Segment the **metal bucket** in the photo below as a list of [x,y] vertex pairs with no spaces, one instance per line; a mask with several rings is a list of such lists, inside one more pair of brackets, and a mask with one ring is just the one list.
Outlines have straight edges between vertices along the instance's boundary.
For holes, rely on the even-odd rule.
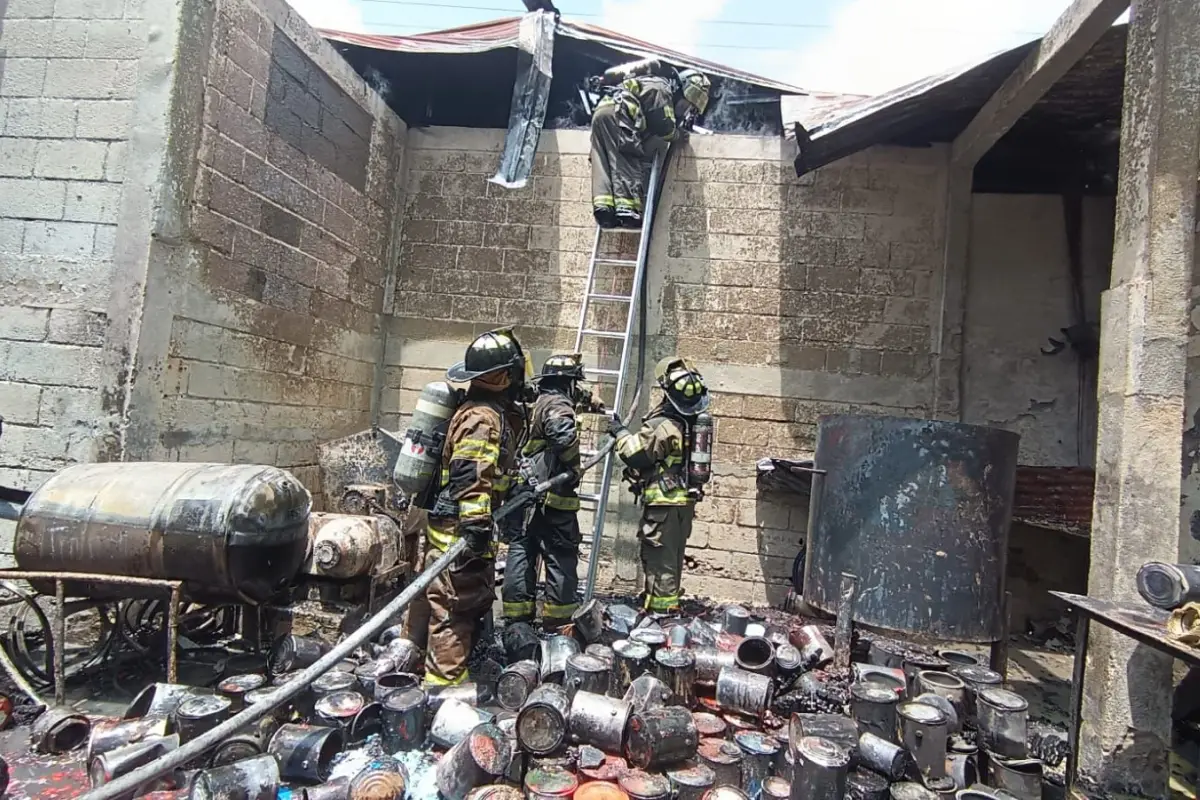
[[303,781],[311,783],[321,783],[329,778],[333,760],[341,753],[344,742],[343,732],[336,728],[295,724],[285,724],[280,727],[267,745],[267,752],[278,761],[281,776],[287,781]]
[[847,777],[847,789],[846,796],[847,800],[887,800],[889,784],[888,780],[882,776],[870,771],[862,770],[856,770],[849,773]]
[[518,714],[516,726],[518,741],[523,749],[535,755],[550,755],[561,748],[566,739],[570,706],[570,699],[565,689],[557,684],[543,683],[532,692]]
[[871,732],[865,732],[859,737],[857,751],[858,762],[873,771],[882,775],[891,780],[898,780],[903,777],[910,762],[910,756],[904,748]]
[[725,632],[740,636],[744,636],[750,620],[750,613],[744,608],[737,605],[729,605],[724,608],[722,612],[722,619],[721,628]]
[[672,648],[683,648],[687,647],[690,641],[689,629],[686,624],[679,622],[663,627],[667,637],[667,647]]
[[803,666],[804,660],[802,655],[796,647],[787,642],[775,644],[774,670],[780,679],[785,680],[799,671]]
[[193,778],[189,787],[189,800],[218,800],[232,797],[241,800],[274,800],[279,789],[280,773],[276,760],[270,756],[260,756],[236,763],[199,771]]
[[698,744],[698,736],[689,710],[678,706],[667,706],[634,712],[630,719],[625,747],[625,754],[630,763],[642,769],[655,769],[687,760],[695,756]]
[[761,717],[769,707],[773,692],[773,687],[770,678],[735,668],[723,668],[718,676],[716,687],[716,701],[721,708],[757,718]]
[[436,769],[436,783],[441,796],[447,800],[463,800],[472,789],[494,783],[507,773],[512,757],[512,751],[500,729],[495,724],[483,724],[474,729],[467,737],[448,751],[439,762]]
[[778,741],[770,735],[757,731],[747,731],[735,735],[735,742],[742,754],[741,765],[741,788],[751,800],[756,800],[761,797],[763,781],[772,774],[774,762],[782,748]]
[[912,757],[920,774],[925,780],[946,778],[945,761],[948,735],[946,714],[934,706],[914,701],[909,701],[898,705],[897,714],[899,719],[901,743]]
[[148,738],[164,737],[168,735],[169,721],[163,716],[129,720],[103,719],[92,724],[85,754],[85,763],[90,763],[93,758],[121,747],[139,743]]
[[720,650],[713,646],[693,647],[692,652],[696,662],[696,675],[698,683],[708,686],[715,686],[721,670],[725,668],[736,668],[736,655],[734,651]]
[[394,658],[385,655],[363,663],[358,666],[354,673],[364,692],[368,696],[374,697],[376,680],[380,677],[396,671],[396,663]]
[[611,686],[614,692],[623,696],[633,681],[651,670],[653,653],[647,645],[629,640],[618,640],[612,645],[615,656]]
[[667,800],[671,794],[671,783],[665,775],[648,773],[638,769],[631,769],[621,776],[619,780],[619,787],[633,800]]
[[979,691],[977,698],[978,724],[982,746],[992,754],[1011,759],[1024,758],[1027,754],[1027,730],[1028,702],[1018,694],[999,688],[989,688]]
[[418,671],[423,665],[423,655],[419,647],[410,640],[402,637],[393,639],[386,644],[386,652],[393,661],[395,671],[409,673]]
[[868,655],[868,662],[872,665],[885,668],[902,670],[905,656],[908,652],[908,647],[901,642],[881,637],[876,637],[869,646]]
[[348,788],[348,800],[403,800],[408,786],[407,770],[401,763],[390,757],[385,757],[374,761],[350,780]]
[[763,783],[763,788],[762,797],[766,800],[789,800],[791,791],[791,785],[789,780],[779,776],[770,776]]
[[554,635],[540,641],[540,675],[542,682],[562,683],[565,677],[567,662],[570,656],[580,653],[579,643],[574,639],[563,635]]
[[348,741],[350,737],[350,728],[356,717],[366,707],[366,701],[362,694],[355,691],[336,691],[325,694],[318,699],[314,705],[314,720],[318,725],[340,728]]
[[420,678],[414,674],[398,672],[393,672],[377,677],[374,684],[374,699],[378,702],[384,701],[389,694],[400,689],[414,688],[420,686]]
[[1043,784],[1043,765],[1040,760],[1027,758],[1015,759],[1006,759],[993,756],[988,761],[991,785],[1012,795],[1019,800],[1041,800]]
[[409,751],[419,748],[423,745],[426,737],[425,730],[425,715],[426,693],[419,688],[412,687],[394,690],[383,700],[381,713],[383,730],[382,739],[389,752]]
[[850,754],[846,749],[831,741],[817,737],[805,737],[798,742],[791,798],[795,800],[841,800],[845,797],[850,758]]
[[789,741],[793,749],[797,747],[801,739],[807,737],[815,737],[829,740],[853,753],[860,738],[857,725],[854,720],[843,714],[823,714],[793,713],[789,721]]
[[869,732],[882,739],[892,742],[896,741],[897,722],[896,711],[898,697],[896,693],[876,683],[861,682],[850,685],[850,702],[851,714],[858,724],[860,732]]
[[700,742],[697,749],[697,758],[712,769],[716,775],[715,786],[740,787],[741,777],[741,750],[733,742],[717,739],[707,739]]
[[949,664],[936,656],[919,652],[911,651],[906,655],[902,668],[905,676],[907,693],[910,698],[916,697],[921,691],[917,681],[918,675],[921,671],[945,671],[949,668]]
[[675,800],[700,800],[705,793],[714,786],[716,776],[714,770],[702,763],[690,763],[685,766],[667,771],[667,777],[670,782]]
[[[86,760],[89,780],[92,788],[97,788],[152,762],[179,748],[179,737],[173,734],[169,736],[155,736],[147,737],[137,743],[129,744],[92,756]],[[143,792],[149,786],[144,786],[133,792],[123,797],[130,798]]]
[[832,661],[833,657],[833,649],[819,627],[815,625],[806,625],[792,631],[790,635],[790,643],[800,651],[803,663],[809,669],[820,667]]
[[889,795],[892,800],[937,800],[938,794],[928,789],[920,783],[906,781],[892,784],[889,790]]
[[653,627],[641,627],[630,632],[629,636],[629,640],[643,644],[650,648],[652,653],[656,652],[667,644],[667,635],[661,628]]
[[966,721],[967,703],[966,696],[969,689],[962,679],[950,673],[927,670],[923,670],[917,673],[918,694],[929,693],[938,695],[949,701],[953,706],[958,720]]
[[976,764],[976,756],[973,754],[952,752],[947,755],[947,773],[954,782],[956,789],[961,790],[973,785],[978,780],[978,772]]
[[589,645],[583,650],[587,654],[596,657],[608,665],[611,672],[615,660],[615,653],[610,645],[601,643],[594,643]]
[[702,741],[707,738],[724,738],[727,728],[725,721],[718,716],[709,712],[693,712],[693,721],[697,729],[698,735]]
[[576,634],[589,644],[600,641],[605,631],[605,622],[606,610],[603,604],[597,598],[592,598],[583,604],[572,614],[571,618]]
[[635,712],[656,708],[666,705],[671,696],[670,688],[655,676],[647,674],[640,676],[633,681],[623,696],[623,700],[631,705]]
[[315,663],[328,651],[328,647],[318,640],[310,637],[291,635],[280,636],[271,646],[268,664],[271,674],[274,675],[301,670]]
[[441,704],[433,720],[428,737],[438,746],[448,749],[459,743],[473,730],[481,724],[494,722],[495,715],[455,699],[451,699]]
[[189,698],[180,703],[175,713],[175,730],[179,735],[181,743],[185,744],[211,730],[230,716],[233,704],[229,698],[218,695],[202,695]]
[[981,665],[951,665],[950,672],[966,684],[967,690],[965,694],[966,714],[966,723],[972,727],[977,726],[978,719],[977,702],[977,696],[980,691],[987,688],[1000,688],[1003,682],[1003,677],[1000,673]]
[[497,700],[501,707],[511,711],[517,711],[522,707],[532,691],[537,687],[540,681],[540,674],[537,663],[529,659],[511,664],[503,670],[497,680],[496,687]]
[[739,643],[735,652],[735,662],[737,667],[746,671],[765,675],[769,675],[773,673],[775,650],[774,646],[766,637],[756,636],[754,637],[747,637]]
[[212,693],[207,690],[180,684],[155,683],[143,688],[129,705],[121,717],[126,720],[145,717],[170,717],[174,714],[181,702],[193,696]]
[[578,787],[578,780],[576,776],[563,767],[533,768],[526,775],[524,781],[527,800],[559,800],[572,797]]
[[981,664],[977,657],[971,653],[965,651],[952,649],[940,649],[936,651],[937,657],[946,662],[950,667],[959,666],[977,666]]
[[569,731],[575,741],[596,747],[608,753],[622,754],[625,732],[634,708],[627,702],[591,692],[579,691],[574,697],[569,713]]
[[503,630],[502,641],[507,661],[511,663],[524,660],[535,660],[540,650],[541,644],[532,626],[526,622],[508,623]]
[[947,728],[948,736],[960,732],[961,723],[958,712],[950,701],[940,695],[926,692],[919,695],[915,698],[915,702],[922,703],[932,706],[943,712],[947,720]]
[[670,703],[690,708],[695,705],[696,663],[694,655],[688,650],[676,648],[662,648],[655,655],[656,666],[658,677],[670,689]]
[[570,695],[580,691],[602,694],[607,693],[611,676],[611,669],[609,664],[594,656],[583,653],[576,653],[567,658],[564,685]]
[[261,688],[267,684],[265,676],[257,674],[244,674],[227,677],[218,682],[217,693],[230,699],[232,703],[231,713],[238,713],[245,705],[244,697],[246,693]]

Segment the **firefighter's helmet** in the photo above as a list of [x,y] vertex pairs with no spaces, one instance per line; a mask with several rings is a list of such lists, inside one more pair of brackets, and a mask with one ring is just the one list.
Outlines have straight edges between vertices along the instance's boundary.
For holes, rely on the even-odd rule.
[[707,388],[699,371],[688,359],[677,357],[668,357],[658,362],[655,369],[655,379],[669,401],[682,415],[693,416],[706,410],[711,402]]
[[523,385],[530,376],[531,368],[529,360],[511,327],[492,330],[479,336],[467,347],[464,360],[451,367],[447,372],[447,379],[456,382],[466,382],[508,371],[509,385]]
[[682,95],[687,102],[697,109],[697,114],[703,115],[708,106],[710,97],[711,81],[705,74],[693,69],[687,69],[678,73],[682,88]]
[[582,357],[581,353],[572,353],[568,354],[553,354],[544,363],[540,375],[534,380],[555,379],[560,379],[577,381],[585,379]]

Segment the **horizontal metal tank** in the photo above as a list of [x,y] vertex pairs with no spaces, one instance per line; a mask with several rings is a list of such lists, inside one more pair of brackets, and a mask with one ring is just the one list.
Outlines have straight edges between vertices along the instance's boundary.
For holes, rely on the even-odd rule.
[[829,613],[837,613],[842,572],[857,575],[859,590],[854,609],[856,623],[935,641],[993,642],[1001,637],[1007,549],[1020,435],[995,428],[927,420],[849,414],[824,416],[819,420],[803,593],[806,602]]
[[[59,571],[183,580],[189,597],[211,601],[235,600],[258,603],[271,597],[297,574],[306,556],[311,495],[291,473],[270,466],[147,462],[73,465],[56,473],[27,499],[16,527],[15,556],[19,569],[38,571]],[[70,585],[68,593],[96,597],[139,595],[136,587],[94,584]],[[143,590],[141,594],[162,597],[162,591]]]

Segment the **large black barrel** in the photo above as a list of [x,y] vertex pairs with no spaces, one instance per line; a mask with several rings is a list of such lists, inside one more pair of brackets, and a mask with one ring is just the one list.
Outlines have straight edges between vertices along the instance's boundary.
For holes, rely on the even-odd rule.
[[989,642],[1001,638],[1007,548],[1019,442],[1018,434],[993,428],[927,420],[859,415],[830,415],[820,419],[816,446],[814,486],[810,508],[804,588],[804,601],[831,614],[837,611],[842,573],[856,574],[860,585],[874,588],[856,598],[853,617],[859,624],[934,640]]
[[[191,597],[204,600],[261,602],[271,597],[297,574],[306,554],[311,496],[301,483],[288,472],[270,466],[148,462],[75,465],[59,471],[31,495],[24,506],[15,532],[14,553],[18,567],[25,570],[86,573],[183,580]],[[141,594],[162,598],[162,589],[96,584],[77,586],[71,583],[66,590],[71,595],[131,597]],[[53,591],[53,585],[34,583],[41,590]]]

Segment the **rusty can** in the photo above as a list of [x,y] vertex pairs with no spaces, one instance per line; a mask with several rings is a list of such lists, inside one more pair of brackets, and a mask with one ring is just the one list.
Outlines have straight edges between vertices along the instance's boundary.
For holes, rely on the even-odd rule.
[[199,771],[193,778],[189,786],[189,800],[217,800],[221,798],[237,798],[241,800],[274,800],[279,789],[280,773],[277,762],[270,756],[258,756],[241,762]]
[[325,645],[315,638],[295,635],[283,635],[274,641],[270,649],[268,663],[271,674],[276,675],[305,669],[315,663],[329,650]]
[[501,784],[493,784],[472,789],[466,796],[466,800],[524,800],[524,793],[518,787]]
[[505,775],[509,768],[513,752],[503,733],[495,724],[487,723],[480,725],[442,757],[436,768],[436,784],[444,800],[465,800],[467,793],[476,788],[494,783]]
[[265,676],[257,674],[233,675],[223,679],[218,683],[217,693],[231,699],[231,713],[236,713],[245,707],[244,695],[248,692],[261,688],[267,684]]
[[980,691],[987,688],[1001,688],[1004,678],[997,672],[981,665],[958,665],[952,664],[949,671],[964,682],[967,688],[965,695],[965,723],[971,727],[977,727],[978,723],[977,697]]
[[708,686],[715,686],[721,669],[728,667],[732,668],[736,666],[736,653],[731,650],[720,650],[713,646],[693,647],[691,651],[696,661],[696,677],[698,683]]
[[695,657],[690,651],[676,648],[659,649],[655,656],[658,677],[670,691],[669,703],[690,708],[696,704],[695,686],[696,680],[696,670]]
[[497,680],[496,687],[497,700],[502,707],[511,711],[517,711],[523,706],[529,695],[537,686],[540,681],[540,674],[537,663],[532,660],[524,660],[511,664],[503,670]]
[[554,635],[541,640],[539,661],[540,667],[540,675],[542,682],[563,683],[568,659],[581,651],[579,645],[575,639],[564,635]]
[[772,774],[775,761],[782,748],[774,737],[759,731],[746,731],[735,735],[735,743],[742,753],[741,766],[741,788],[752,800],[761,797],[763,781]]
[[760,719],[769,706],[773,692],[773,686],[771,680],[765,676],[735,668],[727,668],[720,670],[716,686],[716,701],[723,709]]
[[200,695],[184,700],[178,707],[175,714],[175,731],[179,734],[181,743],[185,744],[214,728],[230,716],[233,703],[228,697],[217,695]]
[[399,672],[393,672],[377,677],[374,684],[374,699],[378,702],[383,702],[389,694],[397,690],[416,687],[420,686],[420,678],[414,674]]
[[895,741],[897,728],[896,707],[899,701],[896,693],[878,684],[869,682],[861,682],[850,685],[850,701],[851,714],[857,723],[860,732],[870,732],[887,741]]
[[661,628],[655,627],[639,627],[630,632],[628,640],[647,645],[653,654],[666,645],[667,641],[667,635]]
[[920,774],[925,780],[945,778],[945,755],[947,751],[948,723],[946,714],[935,706],[915,701],[908,701],[896,707],[899,724],[900,742],[912,757]]
[[709,766],[715,773],[715,786],[723,786],[740,787],[741,779],[741,750],[734,743],[719,739],[705,739],[700,742],[697,749],[697,756],[699,760]]
[[425,740],[425,716],[426,694],[419,687],[396,689],[388,695],[383,702],[381,715],[383,728],[382,739],[389,752],[409,751],[420,748]]
[[630,703],[604,695],[580,690],[574,697],[569,711],[569,729],[573,739],[578,742],[596,747],[605,752],[619,754],[623,752],[624,734],[634,709]]
[[349,739],[350,727],[357,715],[362,711],[366,704],[365,698],[359,693],[355,691],[335,691],[320,696],[314,705],[314,720],[317,724],[340,729],[345,737]]
[[624,695],[633,681],[651,670],[653,653],[647,645],[629,640],[618,640],[612,645],[615,656],[613,671],[613,678],[610,685],[614,693]]
[[571,617],[575,633],[585,642],[589,644],[600,641],[605,631],[606,608],[597,598],[592,598],[575,610]]
[[494,722],[495,718],[494,714],[466,704],[456,699],[451,699],[441,704],[433,720],[428,736],[434,744],[448,749],[464,739],[477,725]]
[[735,652],[735,662],[737,667],[746,671],[769,676],[773,673],[775,652],[774,646],[767,638],[760,636],[748,636],[739,643]]
[[164,717],[169,718],[174,714],[181,702],[193,696],[212,693],[207,690],[181,684],[155,683],[147,686],[138,693],[122,715],[123,720],[146,717]]
[[631,769],[619,778],[619,787],[633,800],[667,800],[671,794],[671,783],[665,775],[649,773],[639,769]]
[[698,735],[702,741],[708,738],[722,738],[726,735],[727,726],[723,719],[716,715],[709,712],[699,711],[693,713],[693,720],[696,727]]
[[578,787],[578,780],[574,774],[562,767],[534,768],[527,772],[524,781],[527,800],[562,800],[573,796]]
[[396,671],[396,664],[394,659],[387,654],[360,664],[353,672],[366,695],[373,697],[375,693],[375,682],[380,677]]
[[666,773],[672,787],[675,800],[699,800],[709,790],[714,786],[716,778],[715,773],[712,768],[702,762],[692,761],[671,770]]
[[348,788],[348,800],[403,800],[409,783],[407,771],[403,764],[390,756],[383,756],[374,759],[350,780]]
[[733,634],[739,636],[744,636],[750,620],[750,614],[746,608],[736,605],[728,605],[722,611],[722,622],[721,627],[724,632]]
[[689,709],[677,706],[667,706],[634,712],[630,719],[625,747],[625,754],[630,763],[642,769],[653,769],[691,759],[697,754],[698,736]]
[[1027,756],[1027,729],[1028,703],[1021,695],[1001,688],[992,687],[980,690],[977,697],[978,720],[982,746],[991,754],[1010,759],[1021,759]]
[[635,712],[663,706],[669,701],[671,694],[669,687],[653,675],[646,674],[638,677],[630,685],[623,698],[628,703],[632,706]]
[[894,742],[867,731],[859,736],[857,752],[858,763],[892,780],[900,780],[904,775],[911,758],[906,750]]
[[535,755],[543,756],[552,754],[561,748],[566,739],[570,705],[570,700],[565,689],[557,684],[543,683],[532,692],[518,714],[516,726],[518,741],[523,749]]
[[101,719],[92,724],[85,754],[85,763],[89,764],[95,757],[118,748],[138,743],[149,737],[164,737],[168,735],[169,721],[164,717],[149,717],[129,720],[113,719]]
[[629,800],[629,796],[615,783],[607,781],[593,780],[581,784],[574,795],[575,800]]
[[790,781],[777,775],[768,777],[763,783],[763,788],[762,797],[766,800],[789,800],[790,796]]
[[844,798],[851,755],[847,749],[829,740],[816,737],[804,737],[797,743],[795,768],[791,796],[797,800],[840,800]]
[[607,694],[611,676],[610,666],[599,658],[585,653],[577,653],[572,655],[567,659],[565,672],[564,685],[572,696],[577,691],[584,691],[599,694]]
[[506,625],[503,632],[502,641],[508,663],[526,660],[536,660],[540,649],[540,642],[532,626],[526,622],[514,622]]
[[930,693],[943,697],[953,706],[957,720],[965,722],[967,713],[967,699],[968,687],[962,679],[948,672],[941,672],[929,670],[918,671],[917,683],[920,694]]
[[846,796],[847,800],[888,800],[889,781],[884,777],[868,770],[854,770],[847,776],[847,791]]
[[281,775],[285,780],[320,783],[328,779],[334,758],[340,754],[345,740],[342,731],[337,728],[296,724],[284,724],[278,729],[268,744],[267,752],[278,761]]

